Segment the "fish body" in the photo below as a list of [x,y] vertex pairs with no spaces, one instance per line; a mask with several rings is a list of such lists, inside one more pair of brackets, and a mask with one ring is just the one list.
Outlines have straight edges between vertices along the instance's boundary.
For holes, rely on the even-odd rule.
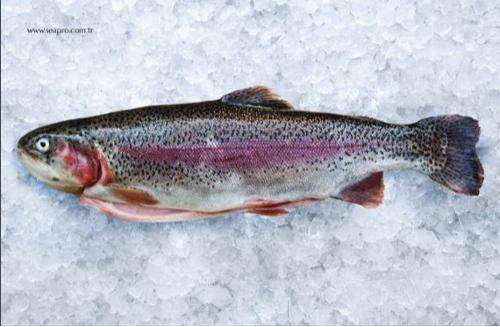
[[63,122],[39,128],[22,137],[18,144],[18,156],[32,173],[54,188],[79,194],[83,204],[95,207],[111,216],[134,221],[157,222],[212,217],[237,212],[251,212],[271,216],[285,214],[287,209],[329,198],[335,198],[374,208],[383,200],[383,171],[397,169],[415,169],[428,175],[436,181],[458,193],[477,195],[483,179],[483,171],[474,149],[479,135],[478,123],[471,118],[454,115],[428,118],[413,124],[403,125],[386,123],[375,119],[296,110],[286,101],[264,86],[234,91],[218,100],[194,103],[145,107]]

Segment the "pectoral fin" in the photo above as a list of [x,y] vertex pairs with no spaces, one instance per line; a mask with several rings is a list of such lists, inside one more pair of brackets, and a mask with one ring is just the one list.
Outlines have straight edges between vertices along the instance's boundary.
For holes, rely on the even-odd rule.
[[369,208],[374,208],[379,206],[383,199],[384,189],[383,172],[377,172],[371,174],[365,178],[359,181],[354,184],[349,186],[340,192],[340,193],[336,198],[349,202],[361,205],[361,206]]
[[107,186],[109,189],[111,194],[122,200],[127,203],[141,205],[154,205],[158,203],[158,200],[148,192],[143,190],[131,187],[124,186],[119,184],[108,184]]
[[277,110],[294,110],[294,107],[287,101],[283,99],[277,94],[273,92],[270,88],[263,86],[255,86],[248,88],[234,91],[222,97],[220,100],[225,103],[242,106],[251,106],[260,107]]
[[150,193],[144,190],[116,183],[110,183],[105,185],[97,184],[84,190],[83,194],[88,198],[97,199],[110,202],[125,203],[139,205],[154,205],[158,203],[158,200]]

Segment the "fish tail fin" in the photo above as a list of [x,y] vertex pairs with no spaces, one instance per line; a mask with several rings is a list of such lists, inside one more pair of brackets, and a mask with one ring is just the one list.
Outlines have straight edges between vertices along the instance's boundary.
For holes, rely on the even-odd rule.
[[444,115],[422,119],[415,124],[423,133],[420,138],[420,145],[422,149],[423,147],[425,160],[420,169],[436,182],[458,193],[469,195],[478,195],[483,182],[483,168],[476,152],[475,146],[479,138],[480,132],[478,121],[472,118],[458,115]]

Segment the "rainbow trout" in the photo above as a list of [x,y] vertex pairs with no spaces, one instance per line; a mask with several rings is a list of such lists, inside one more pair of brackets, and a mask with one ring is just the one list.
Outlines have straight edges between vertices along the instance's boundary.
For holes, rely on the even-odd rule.
[[330,198],[335,198],[368,207],[377,207],[383,199],[383,170],[413,169],[428,175],[431,179],[455,192],[470,195],[478,195],[483,179],[483,170],[475,150],[480,131],[477,120],[457,115],[430,117],[408,125],[392,124],[369,118],[294,110],[292,105],[266,87],[258,86],[229,93],[218,100],[194,103],[145,107],[61,122],[36,129],[21,138],[17,146],[18,158],[32,174],[53,188],[79,195],[81,204],[93,207],[112,217],[137,222],[161,222],[213,217],[239,212],[249,212],[267,216],[286,214],[287,209]]

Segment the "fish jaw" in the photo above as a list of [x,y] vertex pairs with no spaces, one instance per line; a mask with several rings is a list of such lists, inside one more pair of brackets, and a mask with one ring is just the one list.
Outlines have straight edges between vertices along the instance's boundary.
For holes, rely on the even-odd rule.
[[77,177],[68,172],[55,162],[52,164],[48,164],[43,160],[34,156],[33,156],[23,149],[18,147],[17,152],[17,156],[28,172],[50,187],[63,192],[78,194],[82,193],[84,186]]

